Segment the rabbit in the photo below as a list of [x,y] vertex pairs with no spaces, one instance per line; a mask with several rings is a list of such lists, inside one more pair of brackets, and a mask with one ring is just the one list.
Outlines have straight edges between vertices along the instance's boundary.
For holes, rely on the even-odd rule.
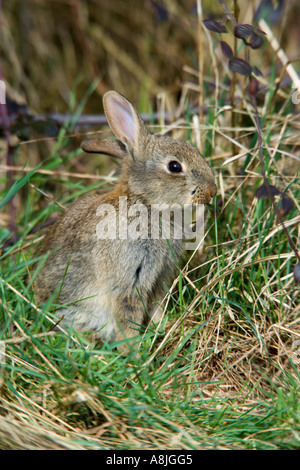
[[38,304],[44,304],[50,299],[55,301],[56,313],[62,318],[62,325],[73,326],[75,330],[91,332],[97,341],[126,342],[139,334],[141,325],[147,325],[151,319],[155,322],[160,320],[161,313],[157,313],[159,305],[166,293],[164,282],[168,285],[174,279],[183,250],[184,240],[172,238],[167,240],[163,237],[153,239],[149,237],[132,239],[128,237],[102,238],[97,235],[97,227],[101,219],[101,207],[113,207],[118,220],[119,229],[132,219],[120,211],[120,200],[126,201],[127,209],[141,204],[149,210],[156,204],[208,204],[216,193],[216,186],[212,170],[192,144],[166,136],[151,134],[146,128],[139,114],[130,102],[116,91],[107,91],[103,97],[103,105],[108,124],[117,139],[88,139],[82,142],[81,147],[84,151],[107,154],[122,159],[122,172],[117,185],[110,191],[101,195],[93,195],[73,204],[62,214],[46,234],[43,242],[42,253],[48,256],[39,272],[36,282],[36,299]]

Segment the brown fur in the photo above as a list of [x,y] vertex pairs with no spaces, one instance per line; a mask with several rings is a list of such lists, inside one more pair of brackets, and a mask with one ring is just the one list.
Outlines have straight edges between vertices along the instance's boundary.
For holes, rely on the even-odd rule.
[[[118,185],[110,192],[101,196],[95,195],[73,204],[58,220],[45,237],[43,253],[50,253],[37,279],[36,295],[38,303],[43,304],[52,296],[59,305],[57,313],[64,316],[64,322],[80,330],[93,331],[99,339],[118,340],[134,336],[137,332],[137,327],[155,315],[157,304],[165,294],[163,283],[170,283],[177,269],[176,258],[180,259],[183,248],[183,240],[172,239],[167,242],[164,238],[156,239],[98,239],[96,229],[100,219],[96,210],[103,204],[110,204],[115,208],[118,228],[119,216],[125,218],[126,214],[119,214],[119,197],[123,196],[127,198],[128,209],[138,203],[142,203],[150,210],[151,205],[164,203],[168,204],[207,203],[215,194],[216,188],[212,172],[197,150],[185,142],[166,137],[151,135],[146,129],[139,115],[128,101],[116,92],[108,92],[104,97],[104,105],[107,118],[111,128],[121,142],[112,141],[112,146],[107,139],[103,148],[98,140],[85,142],[83,148],[93,151],[103,152],[123,158],[123,171]],[[172,174],[167,170],[170,159],[183,163],[184,174]],[[158,314],[154,319],[159,319]]]

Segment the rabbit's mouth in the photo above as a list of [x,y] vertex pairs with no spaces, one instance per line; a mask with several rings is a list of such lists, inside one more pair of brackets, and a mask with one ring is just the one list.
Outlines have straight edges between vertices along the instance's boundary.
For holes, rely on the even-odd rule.
[[217,190],[217,188],[215,184],[213,184],[206,187],[200,186],[199,186],[194,189],[191,194],[191,203],[194,204],[208,204],[212,201],[210,200],[215,197]]

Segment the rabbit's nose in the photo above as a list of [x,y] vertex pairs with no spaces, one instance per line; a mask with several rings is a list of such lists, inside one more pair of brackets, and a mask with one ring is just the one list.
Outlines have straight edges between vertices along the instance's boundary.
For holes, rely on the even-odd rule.
[[210,203],[212,198],[214,198],[216,196],[217,190],[217,186],[214,184],[207,186],[204,191],[205,203]]
[[216,196],[217,192],[217,187],[215,183],[214,183],[208,187],[208,191],[207,191],[210,197],[210,198],[214,198]]

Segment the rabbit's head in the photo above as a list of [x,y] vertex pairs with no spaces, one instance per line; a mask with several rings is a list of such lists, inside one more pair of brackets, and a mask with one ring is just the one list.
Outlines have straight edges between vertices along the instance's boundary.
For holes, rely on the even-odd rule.
[[196,149],[191,145],[183,141],[166,136],[154,135],[147,130],[140,116],[131,104],[125,98],[115,91],[108,91],[103,98],[104,109],[110,128],[119,140],[108,139],[102,140],[90,139],[83,142],[82,147],[84,151],[104,153],[123,159],[123,170],[121,182],[126,185],[128,194],[140,199],[147,204],[201,204],[208,203],[216,193],[216,186],[211,169]]

